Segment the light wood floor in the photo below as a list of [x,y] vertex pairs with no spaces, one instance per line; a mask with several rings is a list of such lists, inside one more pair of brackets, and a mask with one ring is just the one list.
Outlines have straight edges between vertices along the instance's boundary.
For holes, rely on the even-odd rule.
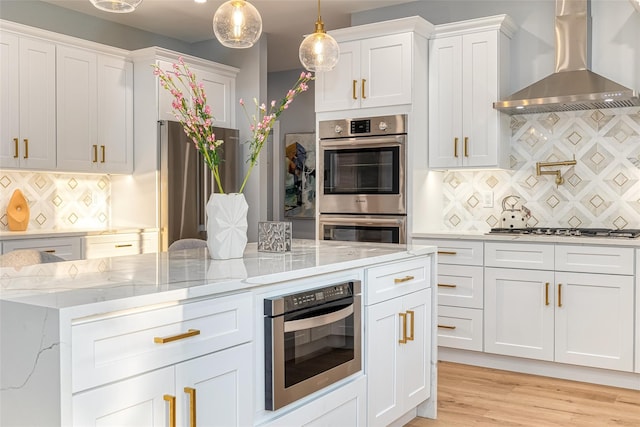
[[640,426],[640,391],[596,385],[484,368],[446,362],[438,362],[438,420],[415,418],[404,427],[467,427],[486,426],[571,427]]

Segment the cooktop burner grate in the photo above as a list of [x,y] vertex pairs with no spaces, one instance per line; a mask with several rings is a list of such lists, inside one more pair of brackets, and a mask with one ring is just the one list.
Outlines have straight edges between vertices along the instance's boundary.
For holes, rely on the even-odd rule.
[[565,236],[588,237],[595,237],[636,238],[640,237],[640,229],[616,229],[594,228],[563,228],[541,227],[530,227],[528,228],[492,228],[488,234],[532,235],[549,236]]

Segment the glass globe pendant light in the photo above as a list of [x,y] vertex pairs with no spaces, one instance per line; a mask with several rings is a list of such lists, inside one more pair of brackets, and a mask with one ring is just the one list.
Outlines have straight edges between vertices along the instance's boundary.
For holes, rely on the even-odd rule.
[[318,19],[315,24],[315,32],[305,37],[299,48],[299,59],[306,70],[314,72],[328,71],[334,68],[338,61],[340,52],[338,43],[329,35],[325,32],[320,13],[320,0],[318,0]]
[[262,22],[260,14],[255,7],[245,0],[229,0],[220,6],[215,13],[213,19],[213,27],[215,35],[219,42],[224,46],[231,48],[249,48],[258,40],[262,32]]
[[133,12],[137,6],[139,6],[142,0],[90,0],[93,5],[97,8],[104,11],[116,13],[126,13]]

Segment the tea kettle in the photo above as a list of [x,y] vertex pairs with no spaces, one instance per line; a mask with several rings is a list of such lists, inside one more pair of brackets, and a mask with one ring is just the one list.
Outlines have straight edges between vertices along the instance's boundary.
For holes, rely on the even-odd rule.
[[508,195],[502,199],[502,210],[500,228],[526,228],[528,219],[531,217],[531,211],[523,205],[518,206],[520,197],[515,195]]

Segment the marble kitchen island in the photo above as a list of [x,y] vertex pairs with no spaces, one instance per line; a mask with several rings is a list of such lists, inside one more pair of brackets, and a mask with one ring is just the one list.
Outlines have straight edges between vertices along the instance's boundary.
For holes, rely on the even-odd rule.
[[[255,244],[249,244],[243,259],[212,261],[202,249],[36,265],[18,269],[0,267],[1,364],[0,424],[9,425],[166,425],[188,425],[194,416],[204,425],[302,425],[316,420],[331,424],[331,420],[352,420],[354,425],[386,425],[392,422],[400,424],[415,416],[435,417],[436,390],[435,295],[435,246],[412,246],[299,240],[288,253],[258,253]],[[264,353],[263,298],[328,285],[346,280],[362,280],[362,371],[273,412],[264,410]],[[370,357],[368,349],[389,344],[378,352],[386,357]],[[397,343],[407,336],[407,317],[411,323],[411,337],[403,344]],[[417,372],[423,381],[413,389]],[[376,316],[390,309],[392,314]]]

